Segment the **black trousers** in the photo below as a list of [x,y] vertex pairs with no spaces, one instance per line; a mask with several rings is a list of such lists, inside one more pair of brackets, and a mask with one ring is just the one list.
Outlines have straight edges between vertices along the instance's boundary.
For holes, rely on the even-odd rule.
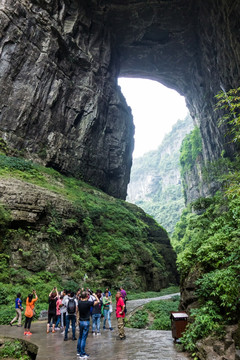
[[29,317],[25,317],[25,329],[29,329],[29,331],[31,326],[32,316],[31,318]]

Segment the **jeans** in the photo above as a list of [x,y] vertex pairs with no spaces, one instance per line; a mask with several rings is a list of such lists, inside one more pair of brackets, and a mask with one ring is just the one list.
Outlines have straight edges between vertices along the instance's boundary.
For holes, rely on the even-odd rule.
[[66,318],[66,322],[65,335],[65,339],[67,338],[69,326],[70,324],[70,320],[72,324],[72,337],[75,338],[75,329],[76,319],[76,315],[67,315]]
[[93,314],[92,317],[92,332],[95,332],[96,330],[97,327],[97,332],[100,333],[100,324],[101,314]]
[[84,355],[86,354],[85,351],[86,340],[88,335],[90,323],[90,321],[80,321],[79,326],[79,337],[77,347],[77,351],[80,355]]
[[57,327],[60,322],[61,318],[61,315],[57,315],[57,319],[55,327]]
[[104,316],[103,328],[105,328],[106,320],[108,320],[109,328],[111,328],[111,320],[110,318],[111,314],[109,310],[110,309],[105,309],[103,310]]

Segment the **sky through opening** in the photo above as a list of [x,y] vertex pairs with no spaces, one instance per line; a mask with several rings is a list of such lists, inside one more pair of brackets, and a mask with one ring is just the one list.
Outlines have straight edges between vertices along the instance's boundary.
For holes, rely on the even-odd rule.
[[135,126],[135,148],[132,156],[135,158],[142,156],[146,152],[157,149],[166,134],[171,131],[173,125],[180,119],[184,119],[188,112],[185,102],[185,98],[181,96],[174,90],[170,89],[155,81],[145,79],[127,78],[119,78],[118,83],[121,88],[122,92],[126,99],[128,105],[131,107]]

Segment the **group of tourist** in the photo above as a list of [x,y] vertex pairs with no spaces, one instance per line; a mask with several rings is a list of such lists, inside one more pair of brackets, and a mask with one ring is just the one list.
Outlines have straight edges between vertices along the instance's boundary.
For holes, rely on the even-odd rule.
[[[76,335],[76,322],[79,322],[79,336],[77,344],[77,355],[82,359],[86,359],[89,355],[85,353],[86,340],[88,336],[90,325],[90,320],[92,317],[92,326],[91,330],[93,335],[100,335],[101,321],[101,317],[103,317],[103,330],[107,329],[106,324],[107,322],[109,331],[113,330],[111,323],[112,303],[112,295],[108,288],[103,292],[99,289],[94,293],[89,289],[80,289],[75,293],[64,289],[60,294],[55,286],[49,295],[48,319],[46,331],[54,333],[58,330],[62,329],[62,333],[64,336],[64,341],[68,341],[68,336],[70,325],[72,329],[72,341],[77,340]],[[126,310],[127,293],[121,286],[116,295],[116,316],[118,324],[118,340],[126,340],[124,329],[124,321]],[[35,303],[38,298],[35,290],[28,296],[26,302],[24,336],[32,335],[30,330],[32,319],[35,313],[34,311]],[[21,326],[23,306],[20,293],[18,293],[15,302],[16,317],[10,323],[11,327],[15,321],[18,321],[18,326]]]

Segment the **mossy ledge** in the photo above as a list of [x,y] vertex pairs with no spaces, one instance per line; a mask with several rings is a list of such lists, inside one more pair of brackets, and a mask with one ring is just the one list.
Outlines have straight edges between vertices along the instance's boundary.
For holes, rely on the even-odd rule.
[[55,284],[74,288],[84,283],[90,286],[118,286],[121,282],[127,289],[157,290],[177,283],[177,274],[175,264],[176,257],[171,245],[166,231],[142,210],[136,206],[112,197],[81,181],[73,178],[63,176],[53,169],[45,168],[24,159],[0,155],[0,190],[1,254],[1,278],[2,286],[11,286],[23,292],[25,288],[31,286],[42,292],[42,297]]

